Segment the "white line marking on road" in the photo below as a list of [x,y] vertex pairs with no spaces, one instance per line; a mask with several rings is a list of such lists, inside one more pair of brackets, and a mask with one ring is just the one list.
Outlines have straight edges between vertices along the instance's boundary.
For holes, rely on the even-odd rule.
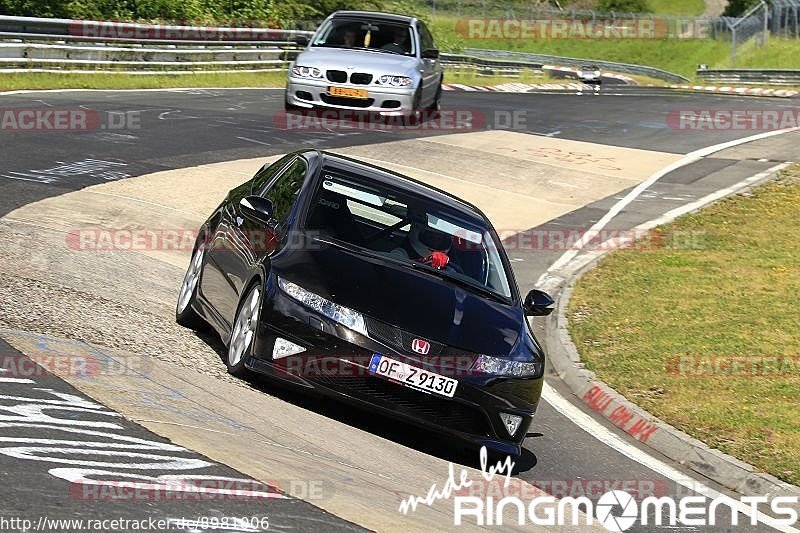
[[[622,439],[610,430],[579,409],[561,395],[545,382],[542,397],[560,414],[610,448],[674,482],[710,499],[724,495],[719,492],[691,478],[682,472],[655,458]],[[774,524],[773,518],[759,511],[753,513],[749,506],[739,501],[734,499],[736,507],[740,513],[752,518],[754,514],[756,519],[760,522],[784,533],[800,533],[796,528]]]
[[237,139],[247,141],[258,144],[267,146],[271,146],[271,143],[264,142],[246,137],[238,136],[237,135]]
[[711,154],[742,144],[782,134],[800,130],[799,127],[767,132],[711,146],[690,152],[680,159],[661,169],[639,184],[620,200],[576,242],[574,247],[563,254],[540,277],[536,284],[543,282],[552,272],[565,266],[578,255],[585,246],[589,242],[619,213],[661,178],[673,171],[697,161]]
[[764,171],[749,177],[731,186],[718,190],[703,197],[697,200],[678,207],[667,212],[657,218],[639,225],[635,228],[638,230],[647,230],[670,222],[680,216],[696,210],[716,200],[720,199],[756,182],[763,180],[773,173],[778,172],[786,168],[792,164],[791,162],[784,162],[776,165]]

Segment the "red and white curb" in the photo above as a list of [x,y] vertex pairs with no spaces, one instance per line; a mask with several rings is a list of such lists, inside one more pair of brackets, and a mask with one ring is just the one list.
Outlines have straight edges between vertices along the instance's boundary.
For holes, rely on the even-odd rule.
[[792,97],[800,95],[798,91],[786,89],[777,89],[754,87],[747,87],[714,86],[692,85],[671,85],[670,88],[679,89],[714,92],[720,93],[733,94],[764,96],[787,97]]
[[581,83],[573,82],[574,83],[550,84],[507,83],[493,86],[473,85],[468,85],[453,83],[442,83],[442,89],[446,91],[488,92],[519,93],[524,93],[541,90],[552,90],[589,91],[594,90],[593,86]]

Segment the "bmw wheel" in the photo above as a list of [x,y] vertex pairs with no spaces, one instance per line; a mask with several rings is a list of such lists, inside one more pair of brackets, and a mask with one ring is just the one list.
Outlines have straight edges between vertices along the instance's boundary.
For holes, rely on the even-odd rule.
[[422,120],[422,111],[420,107],[421,97],[422,99],[421,87],[416,90],[414,95],[412,107],[410,114],[406,116],[407,124],[411,126],[415,126],[419,124]]
[[432,117],[437,117],[441,109],[442,85],[440,83],[437,89],[434,100],[431,104],[428,109],[431,113]]
[[226,365],[229,373],[237,377],[243,378],[250,374],[244,364],[247,357],[251,355],[259,322],[262,292],[260,284],[255,284],[250,289],[240,303],[228,345],[228,353],[226,361]]
[[196,248],[184,278],[180,291],[176,309],[176,321],[179,325],[190,328],[195,329],[202,325],[202,320],[193,308],[197,293],[198,287],[202,272],[205,244],[203,243]]

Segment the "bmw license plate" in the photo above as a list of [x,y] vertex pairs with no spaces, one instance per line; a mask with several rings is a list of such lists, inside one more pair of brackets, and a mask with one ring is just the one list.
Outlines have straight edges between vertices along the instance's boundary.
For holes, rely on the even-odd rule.
[[457,380],[398,361],[379,354],[373,354],[368,368],[371,373],[386,377],[403,385],[425,392],[453,398],[458,384]]
[[359,89],[343,87],[329,86],[328,91],[331,96],[335,96],[348,98],[352,98],[363,99],[367,98],[368,94],[367,90],[363,89]]

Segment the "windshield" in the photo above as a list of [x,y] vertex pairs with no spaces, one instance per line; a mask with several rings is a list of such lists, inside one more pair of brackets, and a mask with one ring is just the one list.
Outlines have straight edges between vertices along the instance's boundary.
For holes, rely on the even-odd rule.
[[506,298],[511,298],[510,284],[497,246],[496,236],[486,221],[477,216],[469,216],[421,197],[371,183],[367,183],[355,176],[345,176],[333,170],[323,169],[323,178],[315,194],[306,223],[307,229],[317,231],[322,235],[416,267],[421,267],[439,275]]
[[410,25],[405,24],[371,20],[367,19],[341,18],[333,18],[323,25],[316,34],[310,46],[317,47],[328,47],[360,49],[411,56],[415,53]]

